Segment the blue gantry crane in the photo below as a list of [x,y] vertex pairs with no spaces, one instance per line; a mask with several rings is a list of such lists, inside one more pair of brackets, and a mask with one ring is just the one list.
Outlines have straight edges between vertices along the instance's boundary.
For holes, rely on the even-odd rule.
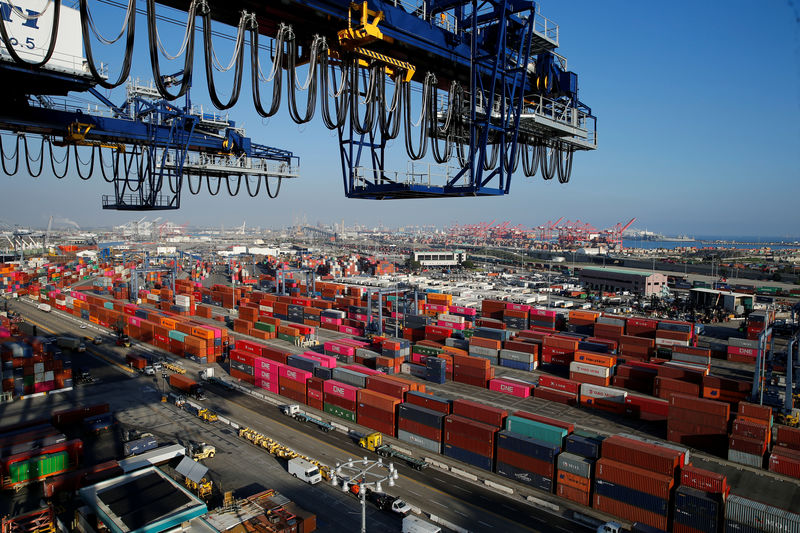
[[[218,109],[230,109],[239,100],[248,51],[252,103],[260,117],[274,116],[284,101],[292,120],[299,124],[310,122],[318,111],[326,127],[337,132],[344,190],[347,197],[375,199],[504,195],[510,192],[511,176],[521,165],[524,175],[569,181],[574,152],[596,149],[596,120],[590,108],[579,99],[577,75],[568,69],[566,59],[556,51],[559,45],[559,27],[542,15],[532,0],[289,0],[265,3],[254,0],[146,0],[146,12],[150,59],[158,96],[170,102],[187,94],[192,81],[195,50],[204,54],[206,84],[213,103]],[[108,89],[123,84],[130,70],[136,9],[136,0],[129,0],[118,39],[127,34],[126,49],[116,81],[109,81],[94,61],[92,41],[107,42],[95,30],[88,0],[80,0],[80,23],[90,80]],[[161,61],[166,55],[158,33],[159,10],[166,6],[187,12],[183,71],[166,77],[161,73]],[[236,27],[235,50],[228,69],[233,71],[233,86],[226,102],[218,95],[214,70],[223,70],[214,51],[212,24],[221,23]],[[405,170],[393,170],[387,145],[402,135],[409,163]],[[272,85],[270,102],[262,100],[262,86]],[[202,34],[202,44],[195,48],[195,34]],[[15,67],[24,58],[13,57]],[[55,13],[60,2],[52,0]]]

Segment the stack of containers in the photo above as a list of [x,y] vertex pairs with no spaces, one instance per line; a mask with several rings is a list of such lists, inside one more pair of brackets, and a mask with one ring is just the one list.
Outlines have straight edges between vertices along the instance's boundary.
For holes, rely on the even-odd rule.
[[508,430],[502,430],[497,433],[497,454],[496,473],[511,479],[552,493],[553,487],[554,466],[560,450],[559,446],[552,444]]
[[625,330],[627,335],[651,339],[655,338],[658,325],[658,321],[651,319],[629,317],[626,321],[626,325]]
[[506,302],[494,300],[484,299],[481,302],[481,316],[484,318],[490,318],[498,320],[502,320],[504,311],[506,306]]
[[528,371],[532,371],[536,369],[538,365],[538,346],[530,342],[524,342],[521,340],[509,340],[504,343],[502,348],[499,352],[499,362],[500,366],[518,369]]
[[574,359],[569,365],[570,371],[570,379],[577,382],[607,387],[611,384],[612,370],[616,363],[616,357],[612,356],[598,354],[579,350],[575,352]]
[[346,368],[336,366],[338,367],[332,369],[332,379],[351,385],[358,388],[364,388],[366,385],[366,380],[367,376],[363,373]]
[[[597,436],[571,434],[565,438],[565,453],[560,454],[556,473],[557,483],[557,495],[574,502],[587,506],[591,506],[591,489],[594,465],[600,455],[601,439]],[[562,457],[565,461],[562,467]]]
[[680,451],[618,436],[613,436],[604,440],[601,447],[601,459],[596,462],[593,507],[599,510],[633,522],[640,522],[668,532],[670,503],[677,468],[683,463],[683,456]]
[[570,310],[568,315],[570,330],[576,333],[587,334],[587,335],[592,333],[594,324],[601,314],[595,311],[581,310]]
[[770,407],[740,401],[736,417],[732,424],[728,453],[728,460],[758,468],[763,468],[763,460],[771,439],[772,411]]
[[541,362],[544,364],[549,364],[563,366],[568,366],[574,359],[574,354],[578,347],[579,342],[578,338],[553,335],[544,336],[543,342]]
[[594,336],[603,339],[609,339],[619,342],[624,333],[625,327],[625,319],[606,316],[600,316],[597,320],[594,326]]
[[627,391],[615,388],[599,386],[583,382],[580,386],[580,404],[591,408],[598,409],[621,414],[625,412],[626,406]]
[[474,336],[470,339],[468,352],[470,356],[482,358],[487,360],[492,364],[498,364],[499,353],[502,346],[502,341],[498,339],[492,339],[484,337],[478,337]]
[[727,360],[735,362],[749,363],[754,365],[758,357],[759,345],[759,341],[756,339],[752,340],[748,339],[729,338],[727,350]]
[[459,399],[452,402],[452,415],[445,416],[444,435],[444,454],[455,459],[465,462],[473,466],[492,471],[494,464],[496,434],[502,426],[507,414],[505,410],[492,407],[468,400]]
[[[284,365],[275,361],[259,357],[254,358],[254,370],[255,386],[276,394],[280,393],[280,370]],[[233,365],[233,357],[231,357],[231,365]]]
[[324,380],[318,377],[312,377],[307,382],[307,405],[315,409],[322,411],[324,410]]
[[660,320],[658,324],[658,328],[656,332],[656,345],[663,346],[690,346],[693,336],[693,324],[685,322]]
[[387,435],[395,436],[397,406],[401,403],[400,399],[371,390],[365,389],[359,389],[357,395],[358,402],[357,415],[358,424],[368,427]]
[[356,347],[352,345],[346,344],[339,341],[328,341],[323,344],[324,354],[335,357],[339,361],[345,363],[353,363],[355,359],[355,353]]
[[507,303],[503,313],[503,321],[507,327],[519,330],[523,330],[529,328],[529,314],[530,306],[522,304],[509,303]]
[[674,533],[718,533],[721,529],[722,524],[724,503],[729,491],[727,484],[727,478],[723,475],[689,465],[681,470],[680,486],[676,489],[672,525]]
[[351,422],[357,422],[357,395],[359,388],[351,385],[333,380],[328,380],[324,382],[323,391],[323,410],[327,413]]
[[530,327],[536,327],[555,330],[557,316],[556,311],[536,308],[531,308],[529,312],[529,319]]
[[672,394],[669,399],[668,424],[667,440],[701,449],[724,457],[727,446],[727,439],[728,423],[730,415],[730,405],[726,403],[702,399],[680,394]]
[[[442,430],[445,418],[449,413],[449,403],[445,400],[434,400],[426,401],[422,397],[427,395],[415,392],[409,392],[407,396],[408,401],[400,404],[398,408],[397,423],[397,439],[415,445],[433,453],[442,453]],[[412,402],[417,401],[441,409],[437,410],[413,403]]]
[[477,357],[453,355],[453,380],[457,382],[464,383],[483,388],[486,388],[488,381],[494,377],[494,370],[491,366],[489,360]]
[[657,376],[657,370],[654,365],[645,364],[649,366],[643,366],[639,364],[623,364],[617,365],[612,382],[614,386],[648,394],[654,393],[654,382]]
[[648,361],[655,351],[655,340],[652,338],[647,338],[630,335],[622,335],[619,340],[619,348],[620,356],[628,360]]
[[249,352],[237,349],[230,350],[230,374],[232,378],[239,379],[251,384],[255,384],[255,361],[257,356]]
[[774,426],[775,436],[773,443],[772,453],[769,458],[769,470],[773,472],[800,479],[800,429],[790,427],[782,425]]
[[313,377],[313,373],[308,371],[286,365],[282,365],[279,369],[279,395],[292,399],[297,402],[305,404],[307,400],[307,380]]
[[425,361],[425,371],[423,378],[428,381],[438,384],[442,384],[446,382],[447,376],[447,363],[445,359],[434,357],[427,357]]
[[534,397],[573,406],[578,403],[581,384],[572,380],[546,375],[540,375],[537,387],[534,390]]

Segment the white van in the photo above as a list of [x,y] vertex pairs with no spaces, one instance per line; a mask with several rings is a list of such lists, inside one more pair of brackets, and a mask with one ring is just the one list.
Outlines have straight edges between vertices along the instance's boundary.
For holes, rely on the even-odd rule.
[[297,457],[288,461],[288,472],[294,476],[312,485],[320,482],[322,479],[320,472],[317,466],[307,460]]
[[413,515],[408,515],[403,518],[402,527],[402,533],[441,533],[441,528],[418,517]]

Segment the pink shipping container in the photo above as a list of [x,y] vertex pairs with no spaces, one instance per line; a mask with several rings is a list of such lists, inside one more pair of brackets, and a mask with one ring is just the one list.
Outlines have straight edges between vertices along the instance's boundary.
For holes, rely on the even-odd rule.
[[530,308],[530,315],[539,317],[556,318],[556,312],[551,310],[547,310],[534,308]]
[[326,380],[323,385],[323,389],[325,393],[341,398],[345,400],[354,402],[357,401],[357,393],[360,388],[333,380]]
[[344,339],[339,339],[333,342],[345,345],[356,346],[354,347],[362,348],[369,347],[370,343],[349,338],[342,338]]
[[254,376],[257,379],[274,382],[277,383],[279,378],[279,372],[277,369],[273,370],[256,369]]
[[235,349],[246,351],[261,356],[264,345],[258,343],[242,339],[237,339],[235,345]]
[[257,378],[255,381],[255,385],[260,388],[268,391],[275,394],[279,394],[279,389],[278,380],[276,379],[273,381],[269,381],[262,379]]
[[442,320],[438,320],[437,323],[438,326],[450,328],[457,330],[466,330],[466,323],[458,323],[447,321]]
[[489,381],[489,389],[495,391],[522,398],[526,398],[530,396],[531,392],[531,385],[519,382],[496,378]]
[[451,305],[449,308],[449,313],[470,316],[476,316],[477,312],[475,308]]
[[320,362],[321,366],[327,368],[335,368],[337,365],[337,361],[335,357],[327,355],[314,352],[304,352],[301,356]]
[[140,318],[132,316],[128,316],[128,323],[131,325],[138,327],[142,324]]
[[506,309],[510,310],[521,311],[529,311],[531,306],[524,304],[506,303]]
[[728,354],[741,355],[756,357],[757,355],[757,349],[751,348],[732,346],[728,346],[727,351]]
[[314,376],[312,372],[311,372],[287,366],[283,366],[279,371],[279,376],[282,378],[286,378],[293,381],[305,384],[307,380]]
[[360,335],[364,332],[363,331],[362,329],[349,326],[339,326],[339,332],[351,335]]
[[321,316],[319,321],[323,324],[326,324],[340,326],[342,322],[342,319],[338,318],[329,317],[325,316]]
[[261,357],[256,357],[254,363],[254,369],[274,373],[278,375],[281,367],[287,366],[287,365]]
[[348,356],[354,356],[355,352],[355,347],[351,345],[339,344],[338,341],[324,342],[324,350],[343,355]]

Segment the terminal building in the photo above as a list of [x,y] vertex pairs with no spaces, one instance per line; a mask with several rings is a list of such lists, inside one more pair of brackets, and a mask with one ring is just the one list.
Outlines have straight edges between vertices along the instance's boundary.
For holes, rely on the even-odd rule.
[[462,250],[454,250],[452,251],[417,251],[413,252],[413,260],[417,262],[422,266],[456,266],[461,264],[466,258],[466,253]]
[[667,287],[667,276],[659,273],[620,268],[600,267],[583,267],[579,274],[580,283],[588,289],[612,292],[620,292],[627,291],[631,293],[647,296],[662,294],[663,289]]
[[746,294],[731,292],[732,291],[701,288],[692,288],[690,291],[690,301],[695,307],[702,308],[714,308],[721,306],[724,310],[737,315],[741,315],[748,311],[753,311],[754,296]]

